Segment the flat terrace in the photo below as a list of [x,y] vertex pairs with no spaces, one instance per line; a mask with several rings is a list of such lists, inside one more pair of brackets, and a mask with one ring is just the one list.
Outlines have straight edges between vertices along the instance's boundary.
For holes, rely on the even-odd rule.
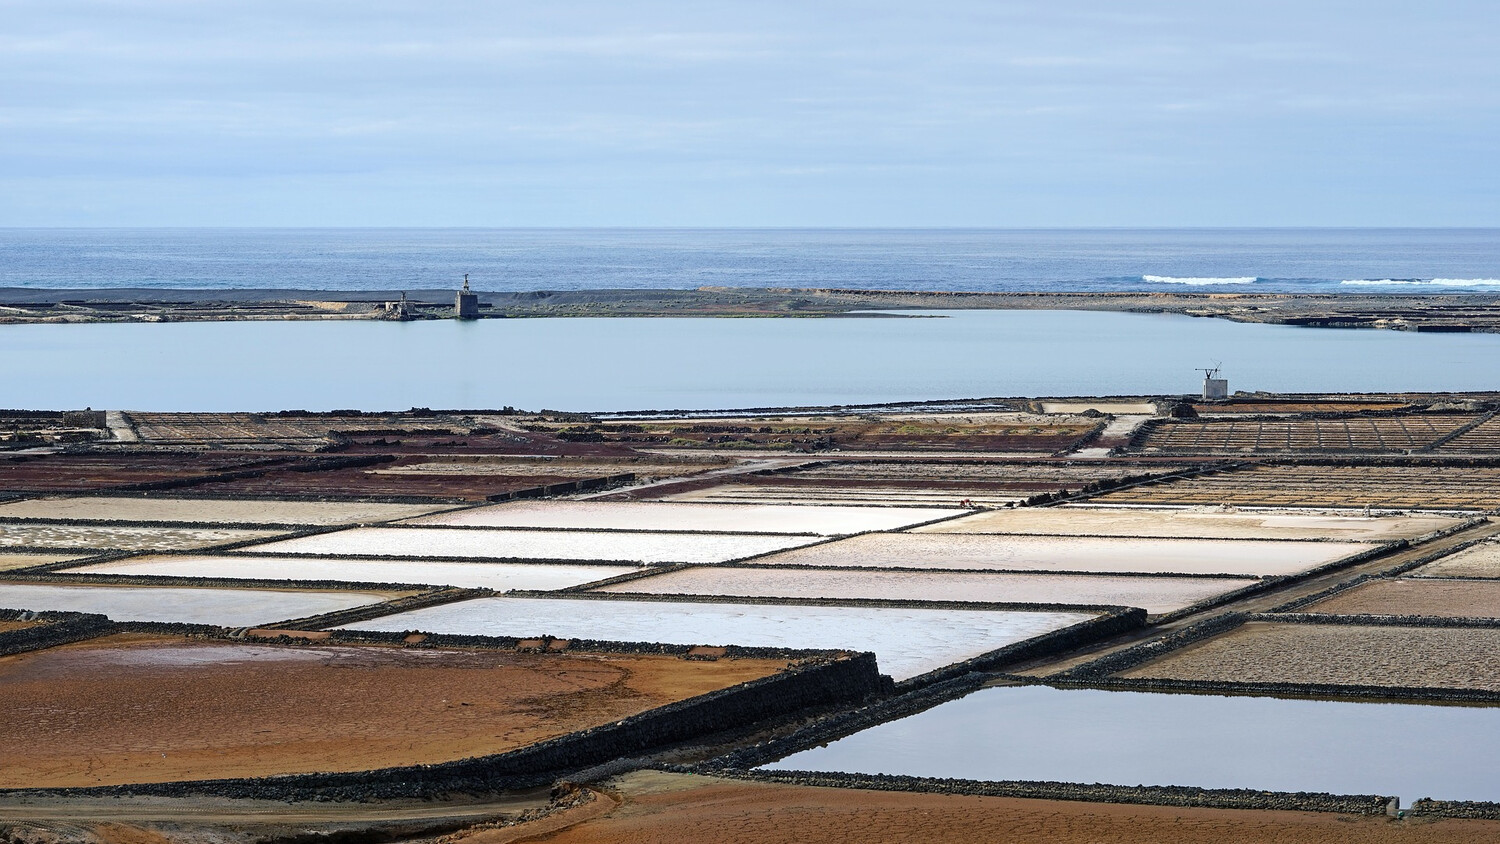
[[911,506],[951,506],[965,499],[982,506],[1000,506],[1038,495],[1078,490],[1091,484],[1150,474],[1168,473],[1187,468],[1190,464],[1152,461],[1078,461],[1042,460],[998,461],[852,460],[814,463],[773,473],[744,474],[660,488],[653,497],[669,501],[797,503],[896,504]]
[[995,534],[1246,539],[1339,539],[1353,541],[1386,541],[1415,538],[1460,524],[1456,517],[1430,515],[1365,516],[1345,510],[1324,512],[1228,511],[1218,507],[1162,508],[1067,505],[1054,507],[1034,507],[985,511],[913,529],[917,533]]
[[331,441],[334,431],[421,427],[425,428],[446,427],[441,420],[390,415],[206,413],[173,413],[126,411],[123,416],[143,442],[166,445],[279,445],[295,447],[318,447]]
[[1140,430],[1132,443],[1132,451],[1143,454],[1186,454],[1328,452],[1374,453],[1381,452],[1404,452],[1429,448],[1445,437],[1482,418],[1479,414],[1452,413],[1423,413],[1403,415],[1326,418],[1300,418],[1257,417],[1241,419],[1155,419]]
[[573,441],[609,443],[635,447],[734,450],[777,450],[818,451],[830,449],[873,451],[932,451],[967,450],[1050,453],[1069,450],[1101,428],[1101,422],[1085,417],[1007,412],[953,414],[886,414],[730,417],[709,419],[635,419],[603,422],[590,419],[536,420],[524,423],[525,429]]
[[1324,600],[1299,608],[1298,612],[1349,615],[1421,616],[1445,618],[1500,618],[1500,581],[1425,577],[1409,577],[1372,580],[1339,592]]
[[0,788],[76,787],[317,772],[359,771],[448,761],[510,750],[615,721],[653,708],[778,673],[786,659],[688,660],[678,656],[571,651],[542,654],[503,650],[424,649],[328,643],[295,645],[126,634],[0,658]]
[[509,471],[490,471],[484,464],[435,460],[422,456],[403,456],[365,465],[336,467],[310,473],[297,466],[271,470],[251,476],[205,482],[195,487],[195,493],[228,496],[268,496],[385,497],[465,501],[481,501],[549,491],[559,493],[575,491],[633,479],[633,472],[614,472],[618,465],[571,465],[554,474],[547,463],[535,461],[528,467],[518,466],[506,467]]
[[1213,637],[1167,653],[1162,657],[1120,672],[1117,676],[1128,679],[1178,680],[1229,683],[1402,687],[1500,691],[1500,628],[1420,626],[1334,623],[1287,623],[1255,620]]
[[1440,445],[1437,450],[1442,453],[1463,454],[1489,454],[1500,453],[1500,417],[1491,416],[1477,425]]
[[1293,465],[1258,465],[1240,469],[1193,476],[1105,492],[1091,500],[1103,504],[1196,505],[1225,505],[1250,507],[1333,508],[1381,508],[1423,510],[1487,511],[1500,506],[1500,467],[1423,465],[1385,466]]

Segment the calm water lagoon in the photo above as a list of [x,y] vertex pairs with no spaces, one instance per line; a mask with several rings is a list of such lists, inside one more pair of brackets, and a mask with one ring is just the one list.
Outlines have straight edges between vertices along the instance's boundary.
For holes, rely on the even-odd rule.
[[0,325],[0,404],[13,408],[62,409],[86,406],[171,411],[487,408],[586,410],[690,409],[871,403],[967,397],[1191,393],[1199,384],[1195,368],[1222,362],[1232,389],[1279,392],[1495,389],[1494,362],[1500,359],[1500,335],[1295,328],[1180,316],[1061,311],[927,311],[921,318],[743,319],[703,318],[578,318],[411,322],[227,322],[152,324]]
[[1500,752],[1500,707],[1443,706],[1057,689],[1031,686],[989,688],[903,719],[876,726],[821,747],[798,753],[766,767],[776,769],[996,780],[1058,781],[1123,785],[1165,785],[1398,796],[1406,806],[1420,798],[1500,801],[1500,771],[1493,762]]

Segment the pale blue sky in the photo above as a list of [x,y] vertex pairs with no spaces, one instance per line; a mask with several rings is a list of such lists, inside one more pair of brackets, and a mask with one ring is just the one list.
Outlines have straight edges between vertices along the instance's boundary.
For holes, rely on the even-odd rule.
[[1500,5],[1493,0],[1178,2],[710,2],[402,2],[398,0],[0,0],[0,225],[686,225],[690,226],[1499,225]]

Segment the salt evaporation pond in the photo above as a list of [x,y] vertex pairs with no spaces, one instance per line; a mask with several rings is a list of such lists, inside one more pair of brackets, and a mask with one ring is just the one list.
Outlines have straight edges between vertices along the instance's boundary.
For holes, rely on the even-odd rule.
[[1500,707],[1447,706],[1058,689],[1030,686],[988,688],[917,714],[871,728],[765,766],[770,769],[955,778],[994,781],[1017,780],[1368,794],[1400,797],[1406,804],[1420,798],[1500,801]]
[[862,570],[725,567],[708,567],[678,570],[601,588],[602,592],[796,598],[841,598],[1012,603],[1041,603],[1140,607],[1153,614],[1167,613],[1255,583],[1256,579],[1145,576],[869,571]]
[[809,566],[1068,571],[1122,573],[1130,572],[1267,576],[1294,574],[1375,547],[1362,543],[1261,540],[1221,540],[1008,536],[972,534],[868,534],[755,560],[757,565],[804,565]]
[[553,590],[575,586],[638,571],[634,566],[415,561],[270,557],[174,555],[141,557],[67,569],[68,573],[166,576],[208,578],[420,584],[508,590]]
[[1218,509],[1061,506],[990,511],[914,529],[923,533],[1005,534],[1244,539],[1335,539],[1353,541],[1386,541],[1416,537],[1459,524],[1459,519],[1435,516],[1392,516],[1371,517],[1343,514],[1254,511],[1223,512]]
[[624,529],[658,531],[702,531],[838,535],[880,530],[894,530],[966,512],[953,509],[921,508],[618,502],[550,501],[508,503],[411,519],[410,524],[435,525],[572,529]]
[[733,560],[820,541],[821,536],[727,535],[526,530],[426,527],[422,528],[359,528],[254,545],[241,550],[257,553],[284,554],[366,555],[388,557],[623,561],[641,563],[713,563]]
[[553,636],[557,638],[720,646],[731,645],[803,649],[838,649],[876,652],[880,670],[898,680],[911,678],[1013,643],[1095,618],[1091,613],[978,611],[621,600],[522,598],[484,598],[415,610],[349,625],[346,629],[396,632],[414,630],[432,633],[521,637]]
[[1487,579],[1500,578],[1500,543],[1492,541],[1485,541],[1415,569],[1411,574],[1418,577],[1442,577]]
[[286,530],[252,530],[213,528],[177,528],[27,523],[0,524],[0,545],[20,547],[138,550],[191,550],[285,534]]
[[0,607],[38,611],[65,611],[103,614],[116,621],[135,621],[204,624],[226,627],[244,627],[321,614],[381,602],[391,596],[373,592],[195,588],[185,587],[65,586],[30,584],[0,584]]
[[74,559],[79,559],[92,555],[89,553],[0,553],[0,571],[4,571],[31,567]]
[[160,497],[61,496],[23,500],[0,505],[0,518],[100,521],[183,522],[192,523],[333,525],[407,518],[444,509],[451,505],[425,505],[372,502],[329,502],[240,499],[179,499]]

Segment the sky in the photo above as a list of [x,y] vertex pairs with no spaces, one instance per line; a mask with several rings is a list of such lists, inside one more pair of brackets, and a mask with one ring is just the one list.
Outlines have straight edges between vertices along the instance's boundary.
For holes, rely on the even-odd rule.
[[1499,226],[1500,4],[1490,0],[1358,0],[943,2],[716,0],[602,2],[482,0],[0,0],[0,226]]

